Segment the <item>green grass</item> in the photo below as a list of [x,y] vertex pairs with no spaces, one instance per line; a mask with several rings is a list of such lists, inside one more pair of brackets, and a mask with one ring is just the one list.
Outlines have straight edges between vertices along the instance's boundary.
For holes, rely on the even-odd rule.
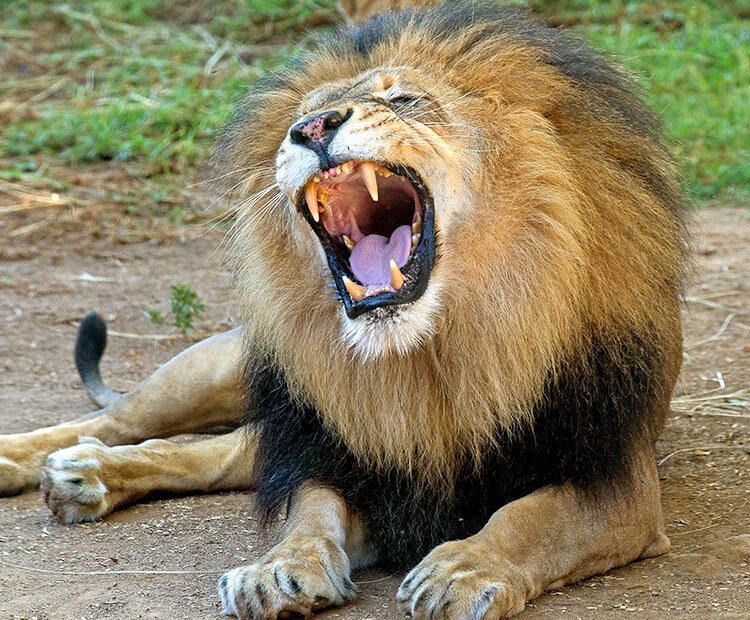
[[[215,132],[220,129],[232,105],[253,80],[282,66],[297,45],[307,45],[306,31],[328,26],[335,21],[335,0],[223,0],[205,3],[198,0],[82,0],[58,4],[47,0],[18,0],[0,7],[0,127],[0,178],[12,180],[41,174],[42,159],[71,164],[102,161],[131,161],[152,184],[185,184],[193,169],[207,159]],[[747,203],[750,197],[750,14],[746,0],[729,0],[640,2],[581,0],[517,0],[554,24],[565,25],[617,57],[644,82],[652,104],[664,117],[689,192],[695,199]]]
[[[554,14],[569,17],[577,8],[580,25],[574,28],[598,47],[611,52],[645,84],[652,105],[661,115],[672,137],[672,145],[680,166],[687,190],[696,201],[711,199],[734,203],[747,203],[750,198],[750,6],[743,0],[715,0],[700,2],[588,2],[570,0],[555,3]],[[551,2],[536,2],[544,15],[551,15]]]
[[[12,118],[4,135],[0,139],[0,149],[19,157],[45,152],[74,163],[104,160],[148,162],[149,174],[180,172],[205,159],[214,132],[223,125],[232,101],[238,99],[249,83],[267,71],[279,67],[290,50],[285,38],[277,41],[281,44],[263,59],[244,64],[236,59],[243,46],[239,23],[252,24],[252,11],[241,11],[236,24],[218,16],[205,24],[175,25],[149,17],[148,10],[156,12],[161,8],[156,2],[124,2],[119,4],[101,0],[87,3],[51,5],[44,2],[30,2],[0,11],[0,35],[4,41],[27,41],[36,36],[35,25],[46,21],[48,33],[58,44],[34,56],[36,67],[46,73],[35,80],[13,78],[0,80],[0,91],[22,99],[32,92],[56,91],[33,108],[32,118]],[[267,27],[247,28],[258,39],[280,34]],[[215,38],[209,29],[212,24],[228,38]],[[287,13],[275,8],[274,15],[284,17]]]

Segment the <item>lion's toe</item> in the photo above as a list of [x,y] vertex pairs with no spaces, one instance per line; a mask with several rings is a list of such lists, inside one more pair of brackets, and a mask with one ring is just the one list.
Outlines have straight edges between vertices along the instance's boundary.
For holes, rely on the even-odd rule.
[[356,588],[349,576],[350,571],[348,559],[342,549],[332,541],[317,539],[286,541],[271,551],[251,566],[238,568],[224,574],[217,583],[222,606],[222,613],[236,616],[241,619],[268,620],[285,620],[295,618],[307,618],[316,612],[329,607],[340,606],[355,597]]

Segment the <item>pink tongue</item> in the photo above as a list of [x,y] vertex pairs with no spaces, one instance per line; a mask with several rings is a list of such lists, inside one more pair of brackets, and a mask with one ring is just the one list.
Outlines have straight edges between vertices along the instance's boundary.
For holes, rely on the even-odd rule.
[[358,242],[351,253],[350,264],[353,273],[361,283],[371,289],[390,286],[390,259],[394,260],[399,268],[404,266],[408,260],[411,246],[411,227],[406,224],[397,228],[392,234],[389,241],[387,237],[375,234],[371,234],[364,237]]

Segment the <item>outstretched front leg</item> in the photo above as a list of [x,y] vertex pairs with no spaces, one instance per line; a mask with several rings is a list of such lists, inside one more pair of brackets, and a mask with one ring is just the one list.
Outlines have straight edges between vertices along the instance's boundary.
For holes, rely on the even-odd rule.
[[206,431],[219,428],[236,428],[242,423],[241,356],[243,334],[239,328],[197,343],[176,357],[128,394],[116,399],[101,383],[96,365],[103,349],[104,326],[95,322],[79,332],[79,343],[100,340],[93,369],[82,371],[85,387],[95,401],[112,402],[109,406],[71,422],[26,433],[0,436],[0,496],[15,494],[38,485],[47,456],[54,451],[78,444],[80,436],[93,437],[110,446],[137,443],[147,439],[167,437],[183,433]]
[[398,593],[401,610],[418,619],[449,620],[459,618],[470,620],[495,620],[511,616],[523,610],[526,602],[550,588],[559,587],[638,559],[656,556],[669,550],[669,542],[663,532],[656,467],[652,456],[644,454],[631,478],[612,490],[611,496],[592,500],[591,496],[569,485],[545,488],[508,504],[496,512],[480,532],[464,540],[452,541],[436,547],[404,579]]
[[110,447],[93,438],[83,438],[80,444],[57,451],[48,457],[41,478],[41,487],[43,498],[53,513],[63,522],[70,523],[96,520],[123,506],[133,503],[152,492],[183,493],[254,489],[253,464],[256,448],[256,438],[250,429],[241,428],[231,433],[200,441],[184,444],[159,439],[149,440],[137,445]]
[[235,569],[223,575],[219,581],[218,587],[224,613],[234,615],[244,620],[273,620],[298,617],[307,617],[314,612],[332,606],[340,606],[354,598],[357,590],[350,577],[352,566],[362,566],[371,562],[374,556],[366,542],[364,530],[358,517],[352,513],[340,496],[330,489],[309,483],[300,489],[291,500],[287,521],[281,535],[281,541],[252,565]]

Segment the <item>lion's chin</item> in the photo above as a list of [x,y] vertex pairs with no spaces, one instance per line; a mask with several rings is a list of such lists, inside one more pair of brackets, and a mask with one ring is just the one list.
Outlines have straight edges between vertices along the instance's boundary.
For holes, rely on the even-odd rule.
[[352,320],[342,311],[342,338],[356,356],[365,361],[393,355],[406,356],[415,352],[431,339],[437,329],[437,319],[440,314],[440,283],[433,281],[418,300],[410,304],[399,306],[377,308]]

